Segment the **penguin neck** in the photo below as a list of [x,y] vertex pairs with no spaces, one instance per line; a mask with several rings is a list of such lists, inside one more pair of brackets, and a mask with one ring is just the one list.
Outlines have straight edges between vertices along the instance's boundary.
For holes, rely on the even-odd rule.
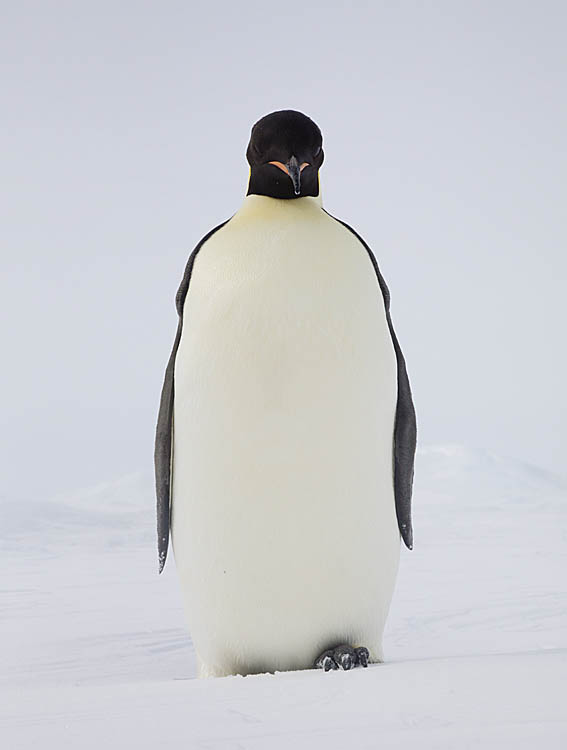
[[294,199],[284,199],[274,198],[262,195],[252,194],[246,196],[237,214],[241,216],[251,216],[260,214],[263,216],[273,215],[275,217],[287,214],[292,215],[316,213],[320,212],[322,204],[321,192],[315,197],[308,196]]

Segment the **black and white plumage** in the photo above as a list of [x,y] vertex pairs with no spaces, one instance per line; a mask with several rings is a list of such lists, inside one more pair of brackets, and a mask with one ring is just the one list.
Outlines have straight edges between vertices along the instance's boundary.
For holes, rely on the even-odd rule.
[[218,675],[312,666],[319,654],[342,643],[368,647],[371,661],[382,660],[382,632],[396,577],[400,533],[408,548],[412,546],[411,495],[416,437],[415,416],[405,362],[391,322],[389,293],[372,251],[353,229],[325,212],[320,203],[318,173],[323,157],[320,129],[302,114],[286,111],[266,116],[255,125],[247,154],[251,169],[248,195],[238,213],[208,234],[192,252],[176,299],[180,323],[165,376],[158,420],[155,453],[160,571],[165,563],[170,528],[187,611],[202,675]]

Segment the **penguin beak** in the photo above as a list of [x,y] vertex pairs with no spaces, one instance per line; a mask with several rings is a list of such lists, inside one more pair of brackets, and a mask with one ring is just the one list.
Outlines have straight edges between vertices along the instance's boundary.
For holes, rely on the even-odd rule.
[[289,160],[285,166],[287,167],[287,172],[291,179],[294,187],[295,196],[300,194],[301,169],[297,159],[294,155]]
[[295,195],[299,195],[301,190],[300,181],[301,183],[301,173],[305,167],[309,166],[308,162],[304,162],[300,165],[296,157],[292,155],[290,159],[284,164],[278,161],[270,161],[269,164],[275,165],[289,176],[293,183]]

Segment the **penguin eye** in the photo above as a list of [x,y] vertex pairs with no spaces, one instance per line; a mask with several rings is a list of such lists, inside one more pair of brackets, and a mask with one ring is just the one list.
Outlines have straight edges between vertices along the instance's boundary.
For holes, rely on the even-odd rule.
[[314,157],[316,157],[320,154],[321,150],[321,146],[317,146],[315,149],[314,153]]

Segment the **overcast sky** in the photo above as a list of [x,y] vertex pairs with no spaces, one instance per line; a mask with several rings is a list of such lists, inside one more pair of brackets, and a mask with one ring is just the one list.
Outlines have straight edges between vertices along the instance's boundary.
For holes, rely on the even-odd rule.
[[248,173],[244,154],[252,123],[273,109],[296,108],[310,115],[323,130],[326,158],[321,177],[325,208],[354,226],[372,246],[391,291],[393,319],[408,362],[422,443],[455,442],[527,460],[565,475],[567,432],[565,328],[566,318],[567,4],[563,2],[224,2],[97,2],[13,2],[4,7],[1,31],[2,91],[1,215],[2,251],[2,494],[19,497],[50,495],[151,467],[154,427],[163,373],[175,331],[174,296],[189,252],[207,230],[230,216],[243,201]]

